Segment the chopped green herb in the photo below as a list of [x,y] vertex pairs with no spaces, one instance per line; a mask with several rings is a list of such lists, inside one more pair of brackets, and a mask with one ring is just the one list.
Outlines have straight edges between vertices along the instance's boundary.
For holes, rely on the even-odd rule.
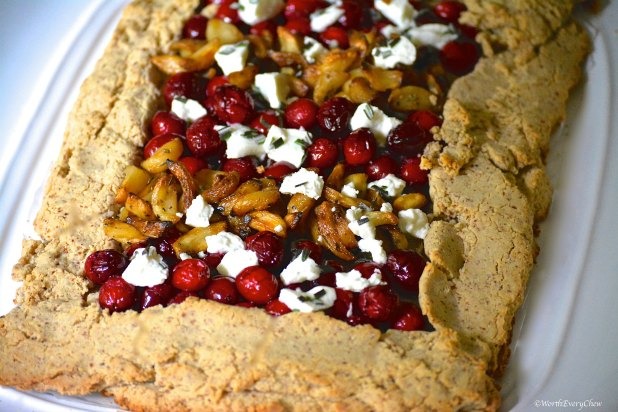
[[368,223],[369,223],[370,219],[368,218],[370,217],[364,216],[359,219],[358,220],[358,224],[361,225]]
[[223,128],[218,131],[220,138],[221,139],[225,141],[229,139],[233,132],[234,131],[232,127],[226,126],[228,127]]
[[226,55],[230,55],[235,51],[236,47],[232,46],[228,46],[228,47],[223,48],[217,52],[219,53],[217,54]]
[[395,47],[400,41],[401,39],[401,37],[397,37],[397,38],[392,39],[387,42],[387,46],[391,48]]
[[363,108],[363,112],[364,111],[366,117],[371,120],[374,116],[374,111],[372,106],[368,104]]
[[281,138],[277,138],[272,141],[272,145],[274,148],[278,148],[282,146],[285,142],[285,140],[284,139],[280,137]]
[[315,299],[319,299],[326,295],[326,290],[322,289],[318,291],[314,294]]
[[307,147],[308,147],[309,143],[306,141],[302,139],[297,139],[296,138],[295,143],[299,145],[304,149]]
[[299,187],[307,184],[309,182],[304,182],[296,184],[295,183],[295,187]]

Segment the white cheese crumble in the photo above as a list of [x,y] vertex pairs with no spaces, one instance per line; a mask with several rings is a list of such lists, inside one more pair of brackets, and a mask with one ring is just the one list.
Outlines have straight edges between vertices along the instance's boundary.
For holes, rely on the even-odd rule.
[[291,164],[296,168],[300,167],[304,161],[306,154],[305,149],[312,143],[312,135],[308,132],[301,129],[287,129],[272,125],[270,128],[264,143],[264,147],[268,158],[276,162],[281,161],[285,161]]
[[325,8],[317,10],[310,15],[310,26],[312,31],[319,33],[323,32],[329,27],[338,21],[344,14],[344,10],[337,5],[336,3]]
[[321,195],[324,184],[323,178],[315,172],[304,168],[302,168],[297,171],[286,176],[282,182],[279,191],[285,194],[291,194],[300,193],[317,200]]
[[390,69],[395,68],[398,64],[407,65],[412,65],[416,59],[416,48],[412,42],[406,37],[402,36],[388,40],[384,46],[374,47],[371,53],[374,59],[375,66],[385,69]]
[[280,289],[279,300],[287,306],[293,311],[297,311],[307,313],[327,309],[333,306],[336,299],[336,293],[334,288],[326,286],[317,286],[306,292],[299,289],[294,290],[287,288]]
[[318,264],[311,258],[302,253],[292,260],[280,274],[281,281],[286,285],[303,282],[309,280],[314,280],[320,277],[321,270]]
[[402,194],[406,186],[406,182],[404,180],[397,177],[393,174],[388,174],[383,178],[369,183],[367,188],[377,188],[381,193],[385,193],[389,197],[394,197],[398,196]]
[[226,154],[227,158],[239,158],[247,156],[254,156],[263,160],[265,157],[265,150],[263,144],[265,140],[265,136],[261,134],[256,130],[240,124],[234,124],[227,126],[218,125],[214,127],[218,132],[221,139],[226,142]]
[[435,23],[431,23],[412,28],[406,32],[406,36],[417,46],[430,46],[441,49],[449,42],[457,39],[458,36],[453,26]]
[[408,0],[374,0],[374,7],[385,17],[393,23],[400,29],[404,29],[415,26],[414,19],[417,13],[417,12]]
[[249,40],[244,40],[234,44],[222,45],[217,51],[214,56],[215,60],[221,69],[224,75],[228,75],[234,72],[241,71],[245,67],[249,54]]
[[398,227],[404,232],[408,233],[417,238],[424,239],[429,231],[429,224],[427,216],[421,209],[407,209],[399,212],[398,215]]
[[267,101],[270,107],[274,109],[281,109],[290,92],[290,88],[287,76],[284,74],[277,72],[271,72],[269,73],[262,73],[255,76],[254,85],[257,90]]
[[212,253],[226,253],[237,250],[244,250],[245,246],[244,241],[237,235],[226,231],[222,231],[214,235],[206,236],[205,240],[207,244],[207,252]]
[[355,186],[353,182],[350,182],[342,186],[341,193],[346,196],[356,198],[360,192]]
[[275,16],[283,9],[285,5],[283,0],[238,0],[238,16],[243,22],[249,25],[253,25],[269,19]]
[[348,226],[351,231],[357,236],[363,238],[367,238],[371,239],[375,238],[376,233],[376,229],[373,223],[370,221],[363,208],[352,206],[350,209],[346,210],[346,219],[349,221]]
[[179,258],[182,260],[185,260],[190,259],[193,257],[189,254],[184,252],[182,252],[179,254]]
[[193,122],[203,116],[207,114],[207,111],[198,101],[182,97],[174,97],[171,104],[171,112],[182,119],[189,122]]
[[388,202],[383,202],[380,208],[381,213],[382,212],[391,212],[393,211],[393,207],[392,204]]
[[139,248],[134,251],[129,264],[122,274],[122,278],[127,282],[135,286],[144,287],[150,287],[164,283],[169,274],[168,266],[164,261],[161,255],[158,254],[155,247],[150,246],[147,248]]
[[368,279],[363,277],[360,271],[354,269],[348,272],[339,272],[335,274],[337,288],[338,288],[354,292],[360,292],[366,288],[372,286],[382,285],[386,283],[382,281],[382,275],[380,270],[376,268],[373,273]]
[[207,203],[201,195],[197,195],[195,199],[191,203],[188,209],[187,207],[186,214],[185,223],[190,226],[197,227],[208,227],[210,224],[210,219],[214,211],[213,207]]
[[390,117],[377,107],[366,103],[362,103],[358,107],[350,120],[350,129],[355,130],[364,127],[369,128],[375,136],[377,144],[383,147],[386,143],[386,137],[391,130],[402,123],[402,121],[394,117]]
[[365,252],[370,253],[373,261],[377,263],[382,264],[386,263],[387,259],[387,255],[385,250],[382,248],[382,240],[365,238],[358,241],[358,246],[361,251]]
[[257,255],[254,251],[242,249],[236,249],[225,254],[217,267],[217,270],[221,275],[235,278],[242,270],[250,266],[258,265],[258,259]]
[[307,62],[311,64],[315,63],[318,57],[328,51],[319,41],[309,36],[305,36],[303,43],[303,55]]

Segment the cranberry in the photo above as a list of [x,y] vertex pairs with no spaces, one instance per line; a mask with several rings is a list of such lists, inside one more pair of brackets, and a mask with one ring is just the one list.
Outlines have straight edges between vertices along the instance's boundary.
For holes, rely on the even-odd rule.
[[293,250],[300,251],[304,251],[306,250],[309,255],[309,257],[319,264],[321,263],[323,259],[322,250],[321,246],[314,242],[309,240],[300,240],[295,243]]
[[220,263],[223,258],[224,254],[225,253],[208,253],[206,252],[204,257],[202,259],[209,267],[210,268],[216,268]]
[[236,306],[247,308],[250,308],[255,307],[255,304],[251,302],[245,301],[241,301],[236,304]]
[[120,276],[127,266],[128,264],[128,260],[124,254],[112,249],[96,251],[87,257],[84,268],[86,277],[98,286],[106,282],[109,278],[113,277]]
[[[174,236],[170,236],[153,239],[149,239],[148,244],[155,247],[158,254],[162,256],[168,267],[172,267],[176,265],[179,261],[173,248],[173,244],[179,235],[174,234]],[[172,229],[175,230],[175,228]]]
[[359,128],[348,135],[343,141],[343,153],[345,160],[349,165],[358,166],[367,164],[373,157],[376,151],[376,142],[373,133],[367,128]]
[[329,26],[325,31],[320,34],[320,40],[327,45],[332,48],[338,48],[345,49],[349,47],[349,40],[348,35],[346,30],[340,27],[336,26]]
[[440,60],[445,69],[449,72],[459,76],[464,75],[473,70],[480,56],[478,48],[473,42],[465,41],[459,41],[455,40],[446,44],[440,51]]
[[313,100],[306,98],[300,98],[295,100],[286,107],[284,114],[285,121],[287,126],[293,128],[301,128],[309,129],[315,124],[318,107]]
[[246,156],[241,158],[236,158],[226,159],[223,163],[221,169],[227,172],[235,171],[239,173],[241,182],[244,182],[250,179],[258,177],[257,171],[254,164],[253,158],[250,156]]
[[200,101],[203,99],[204,90],[201,87],[201,83],[197,73],[193,72],[183,72],[170,76],[167,80],[163,88],[163,95],[166,102],[169,106],[174,98],[175,97],[185,97]]
[[479,32],[479,30],[475,27],[469,25],[463,24],[458,23],[456,26],[463,35],[472,40],[474,40]]
[[264,176],[272,178],[278,181],[280,181],[286,176],[296,171],[296,168],[291,164],[284,161],[280,161],[273,164],[267,168],[264,172]]
[[339,19],[339,23],[346,29],[357,29],[360,27],[363,17],[363,10],[361,5],[359,1],[353,0],[344,0],[340,7],[344,10],[343,16]]
[[374,262],[362,262],[362,263],[355,264],[354,269],[359,271],[361,273],[362,277],[368,279],[377,271],[381,273],[381,265],[378,264]]
[[260,265],[271,268],[277,266],[282,262],[284,251],[283,243],[279,237],[270,231],[261,231],[250,236],[245,239],[246,248],[255,252],[258,258],[258,261]]
[[181,290],[191,292],[195,292],[205,288],[209,281],[210,277],[210,271],[205,262],[200,259],[189,258],[180,262],[173,268],[171,281],[174,287]]
[[267,134],[269,130],[272,125],[279,125],[280,123],[279,117],[277,116],[276,112],[272,111],[262,111],[257,113],[257,116],[250,122],[249,126],[254,129],[265,135]]
[[365,171],[368,176],[370,180],[378,180],[383,178],[389,174],[396,174],[398,169],[397,163],[390,156],[386,155],[382,155],[377,158],[370,161],[367,165]]
[[291,312],[290,308],[278,299],[274,299],[267,303],[264,308],[266,312],[275,317],[283,315]]
[[266,31],[273,39],[276,35],[277,26],[273,20],[266,20],[251,26],[250,31],[251,34],[259,36],[263,35]]
[[398,299],[397,295],[393,293],[389,287],[385,285],[369,286],[360,292],[358,298],[358,303],[361,313],[369,319],[377,322],[387,321],[394,313],[398,305]]
[[265,269],[259,266],[251,266],[242,270],[236,277],[236,285],[239,292],[244,298],[258,305],[265,304],[276,296],[278,289],[278,282],[275,276]]
[[306,164],[308,167],[327,168],[334,166],[338,158],[338,147],[336,143],[327,138],[316,138],[313,142],[307,149],[307,153]]
[[133,255],[134,251],[140,248],[144,248],[147,246],[146,242],[139,242],[131,244],[125,249],[125,250],[124,254],[129,257],[131,257]]
[[428,172],[420,168],[421,157],[411,157],[403,160],[400,169],[400,173],[401,178],[405,180],[409,184],[426,184],[428,181]]
[[174,296],[169,300],[168,305],[175,304],[179,304],[183,302],[190,297],[199,297],[197,293],[196,292],[180,291]]
[[311,287],[318,286],[318,285],[323,286],[336,287],[336,273],[334,272],[325,272],[327,273],[322,273],[317,279],[313,281]]
[[222,149],[224,144],[220,138],[218,132],[214,129],[215,123],[213,119],[207,116],[205,116],[198,119],[189,126],[187,130],[186,142],[189,149],[193,154],[195,156],[200,157],[212,155],[216,153]]
[[154,286],[145,288],[141,296],[140,301],[140,306],[141,310],[158,305],[166,306],[170,300],[176,292],[174,288],[168,283],[164,283]]
[[360,312],[358,304],[358,298],[353,292],[337,288],[336,289],[336,299],[332,308],[330,308],[329,315],[333,317],[344,321],[353,326],[367,323],[368,319]]
[[290,19],[285,23],[285,28],[292,33],[305,36],[310,34],[311,28],[309,18],[305,17],[300,17],[296,18]]
[[151,156],[162,146],[176,138],[182,139],[182,136],[177,134],[171,133],[165,133],[167,134],[162,134],[154,137],[148,141],[144,147],[143,152],[144,158],[147,158]]
[[186,122],[182,119],[173,113],[168,111],[158,111],[153,117],[151,121],[151,127],[152,135],[155,136],[168,133],[174,133],[180,135],[184,135],[186,131]]
[[345,130],[347,127],[352,114],[353,105],[350,101],[342,97],[334,97],[324,102],[319,108],[317,116],[318,123],[321,128],[327,131],[334,132],[339,132]]
[[199,171],[207,167],[207,163],[202,159],[191,156],[180,157],[179,161],[185,166],[189,173],[193,175]]
[[418,292],[418,284],[424,268],[425,266],[425,260],[418,254],[411,250],[394,250],[388,255],[386,265],[396,282],[402,287],[411,291]]
[[413,122],[423,129],[429,132],[432,128],[437,126],[441,126],[442,122],[439,116],[432,112],[427,110],[419,110],[413,112],[406,118],[406,122]]
[[228,23],[232,23],[234,24],[239,23],[240,19],[238,14],[237,5],[234,1],[226,1],[220,4],[215,16],[216,17]]
[[420,127],[417,123],[411,122],[404,122],[391,130],[387,137],[387,145],[391,153],[406,156],[415,156],[423,152],[424,148],[431,140],[431,134]]
[[206,31],[208,20],[205,16],[197,14],[188,19],[185,23],[183,29],[183,38],[203,40],[205,39]]
[[218,118],[230,124],[237,123],[243,123],[249,120],[254,115],[254,102],[250,95],[244,90],[232,85],[222,85],[217,88],[214,96],[214,106],[215,112]]
[[343,272],[344,270],[344,268],[340,261],[334,259],[330,259],[325,261],[325,265],[329,267],[333,270],[337,272]]
[[450,23],[457,23],[462,12],[466,10],[466,6],[458,1],[444,0],[434,6],[434,10],[435,14]]
[[215,76],[211,79],[209,81],[207,85],[206,90],[207,96],[213,96],[216,94],[216,90],[221,86],[229,84],[229,82],[226,76],[221,75],[219,76]]
[[237,304],[239,296],[233,279],[225,277],[218,277],[211,280],[204,292],[204,297],[208,299],[216,301],[220,303],[232,305]]
[[287,20],[302,17],[307,17],[319,8],[322,8],[326,6],[325,2],[321,0],[288,0],[284,10],[284,15]]
[[424,326],[424,321],[422,313],[418,306],[410,302],[402,302],[397,309],[391,321],[390,328],[406,331],[422,330]]
[[117,312],[124,311],[131,308],[135,302],[135,287],[120,277],[111,277],[101,287],[99,291],[99,303],[102,308],[108,309],[112,312]]

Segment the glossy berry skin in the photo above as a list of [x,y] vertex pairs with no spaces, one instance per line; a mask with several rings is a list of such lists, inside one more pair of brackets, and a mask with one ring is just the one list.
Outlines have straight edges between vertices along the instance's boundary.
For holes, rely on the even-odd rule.
[[286,126],[292,128],[301,128],[310,129],[316,122],[318,107],[313,100],[305,98],[298,98],[288,105],[285,110],[284,115]]
[[182,73],[174,74],[167,79],[163,88],[163,96],[169,108],[174,97],[185,97],[200,101],[205,97],[203,87],[201,87],[201,82],[196,73],[192,72],[184,72]]
[[185,166],[189,173],[193,175],[197,172],[207,167],[207,163],[203,160],[199,158],[191,156],[180,157],[179,161]]
[[164,133],[166,134],[161,134],[154,137],[148,141],[144,147],[143,152],[144,158],[146,159],[153,155],[160,147],[176,138],[182,139],[181,135],[173,133]]
[[164,284],[157,285],[150,287],[145,288],[140,298],[139,305],[142,310],[151,307],[159,305],[166,306],[169,302],[171,298],[175,295],[176,291],[169,283],[162,283]]
[[249,301],[258,305],[265,304],[274,298],[278,292],[278,282],[275,276],[265,269],[259,266],[251,266],[242,270],[236,277],[236,286],[240,294]]
[[411,250],[394,250],[388,255],[386,265],[396,283],[400,286],[409,291],[418,292],[418,284],[426,263],[424,259],[418,254]]
[[265,135],[269,132],[268,131],[272,125],[280,125],[280,121],[278,115],[273,111],[262,111],[257,113],[257,116],[250,122],[249,126],[254,129]]
[[324,32],[320,33],[320,40],[327,45],[332,48],[348,49],[349,45],[349,39],[347,31],[343,28],[336,26],[329,26]]
[[309,252],[309,257],[314,260],[317,264],[321,264],[323,257],[322,248],[316,243],[312,241],[308,240],[299,240],[294,244],[293,250],[298,251],[302,251],[306,250],[308,254]]
[[214,129],[215,125],[215,121],[211,118],[207,116],[203,116],[195,121],[188,127],[186,135],[186,142],[187,146],[193,155],[197,157],[202,157],[215,154],[224,148],[224,143],[220,138],[218,132]]
[[355,264],[354,269],[359,271],[363,277],[364,278],[368,279],[377,271],[382,272],[381,265],[378,264],[374,262],[362,262],[362,263]]
[[366,166],[365,171],[368,176],[369,180],[378,180],[383,178],[389,174],[396,174],[398,170],[398,166],[396,161],[387,155],[382,155],[370,161]]
[[102,308],[108,309],[112,312],[120,312],[132,308],[135,302],[135,287],[120,277],[112,277],[105,282],[101,287],[99,291],[99,303]]
[[315,139],[307,149],[306,165],[309,167],[324,168],[328,168],[333,166],[336,164],[338,157],[338,147],[336,143],[329,139],[324,137]]
[[376,142],[373,133],[367,128],[360,128],[350,133],[342,142],[342,148],[344,157],[347,164],[354,166],[359,166],[367,164],[373,157],[376,151]]
[[224,160],[221,168],[223,171],[230,172],[235,171],[239,173],[241,182],[244,182],[253,178],[259,177],[257,171],[253,161],[253,158],[249,156],[247,156],[240,158],[233,158]]
[[209,80],[206,89],[206,93],[208,97],[213,96],[216,94],[216,90],[221,86],[229,84],[229,82],[226,76],[222,75],[218,76],[215,76],[211,79]]
[[428,172],[420,168],[421,158],[419,157],[411,157],[403,160],[399,171],[399,176],[409,184],[417,184],[415,185],[426,184],[428,181]]
[[366,288],[359,293],[358,302],[360,312],[369,319],[373,321],[381,322],[389,320],[394,313],[398,305],[398,297],[387,285],[378,285],[376,286],[371,286]]
[[245,123],[253,117],[254,113],[254,103],[252,97],[245,91],[233,85],[221,85],[216,91],[213,96],[214,102],[214,109],[218,118],[230,124],[237,123]]
[[420,308],[416,305],[410,302],[401,302],[394,315],[389,326],[394,329],[405,331],[411,331],[422,330],[424,326],[424,319]]
[[353,326],[368,323],[368,319],[361,313],[358,303],[358,296],[353,292],[337,288],[335,289],[337,298],[336,299],[334,304],[329,311],[330,316],[340,320],[344,321]]
[[197,14],[190,18],[186,21],[183,27],[182,37],[188,39],[204,40],[205,38],[208,19],[204,16]]
[[302,17],[307,17],[319,8],[323,8],[327,5],[324,1],[320,0],[288,0],[284,9],[284,15],[287,20]]
[[245,243],[246,249],[254,251],[257,255],[259,264],[267,268],[271,268],[279,265],[283,261],[284,248],[282,240],[275,234],[269,231],[260,231],[246,238]]
[[223,1],[220,5],[216,13],[215,17],[222,20],[226,22],[235,24],[239,22],[240,20],[235,2],[231,1]]
[[363,11],[362,6],[359,1],[355,0],[344,0],[341,5],[341,7],[344,11],[343,15],[338,21],[344,29],[350,30],[351,29],[358,29],[361,25],[363,17]]
[[442,119],[434,113],[430,111],[426,110],[419,110],[413,112],[406,118],[406,122],[413,122],[415,123],[424,130],[428,132],[434,127],[442,125]]
[[296,171],[297,170],[294,166],[289,163],[282,161],[273,164],[266,168],[264,172],[264,176],[272,178],[279,182],[286,176]]
[[169,300],[168,305],[177,304],[179,304],[183,302],[190,297],[199,297],[199,296],[196,292],[180,291]]
[[200,259],[194,259],[192,258],[181,261],[173,268],[171,280],[173,286],[180,290],[190,292],[196,292],[206,287],[210,279],[210,271],[205,262]]
[[266,32],[275,39],[277,26],[273,20],[267,20],[256,24],[250,27],[250,34],[257,35],[262,35]]
[[238,302],[239,296],[233,279],[225,277],[218,277],[212,279],[204,291],[204,297],[207,299],[213,300],[223,304],[234,305]]
[[339,132],[347,130],[349,121],[352,115],[353,105],[350,101],[342,97],[334,97],[324,102],[318,109],[317,118],[318,124],[323,130],[331,132]]
[[387,145],[390,152],[394,155],[415,156],[422,153],[426,144],[430,142],[432,138],[430,133],[420,127],[417,123],[411,122],[404,122],[391,130],[387,137]]
[[290,308],[278,299],[274,299],[267,303],[264,308],[266,312],[273,316],[277,317],[291,312]]
[[473,70],[480,56],[478,48],[473,42],[455,40],[446,44],[440,51],[440,61],[443,67],[450,73],[460,76],[467,74]]
[[462,3],[458,1],[448,0],[443,0],[434,6],[434,13],[438,16],[450,23],[457,23],[462,12],[466,10],[466,6]]
[[96,285],[100,285],[104,283],[110,278],[120,276],[129,264],[128,259],[124,254],[112,249],[96,251],[90,254],[85,261],[84,270],[86,277]]
[[168,111],[158,111],[153,117],[151,121],[151,131],[153,136],[155,136],[163,134],[172,133],[180,135],[184,135],[186,131],[186,122],[182,119],[173,113]]
[[305,36],[311,34],[311,29],[310,22],[308,17],[300,17],[296,18],[290,19],[286,22],[284,27],[292,33]]

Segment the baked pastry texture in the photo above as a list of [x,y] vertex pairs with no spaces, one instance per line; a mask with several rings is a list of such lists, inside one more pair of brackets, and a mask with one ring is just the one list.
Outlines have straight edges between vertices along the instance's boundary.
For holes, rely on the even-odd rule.
[[569,91],[581,78],[581,63],[589,48],[587,34],[571,18],[573,2],[561,0],[467,0],[464,21],[478,26],[485,55],[474,71],[453,83],[444,111],[444,124],[425,152],[424,165],[430,169],[430,187],[435,216],[424,246],[430,261],[421,279],[419,301],[435,332],[381,332],[369,326],[352,327],[322,314],[291,314],[274,319],[263,311],[222,305],[192,298],[181,304],[135,312],[109,314],[100,309],[82,273],[84,258],[92,251],[113,246],[103,233],[102,225],[114,203],[114,194],[122,180],[125,166],[136,161],[146,137],[147,121],[162,103],[159,91],[164,76],[150,63],[150,57],[163,52],[198,5],[198,0],[136,0],[126,8],[110,45],[83,87],[70,117],[60,158],[51,176],[43,204],[35,225],[43,241],[26,240],[13,276],[24,283],[18,293],[16,309],[0,319],[0,384],[18,388],[75,395],[100,392],[113,397],[122,406],[136,411],[241,410],[497,410],[500,404],[498,379],[508,360],[511,328],[538,250],[534,238],[535,224],[548,213],[552,189],[543,167],[551,133],[564,114]]

